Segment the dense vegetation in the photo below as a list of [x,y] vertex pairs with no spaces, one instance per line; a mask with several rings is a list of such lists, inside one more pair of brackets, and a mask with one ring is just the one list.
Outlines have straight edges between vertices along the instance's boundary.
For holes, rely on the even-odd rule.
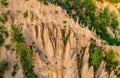
[[[64,9],[66,9],[67,13],[76,20],[78,16],[79,18],[79,23],[82,23],[84,27],[88,27],[90,30],[95,31],[97,35],[101,37],[102,39],[107,41],[110,45],[118,45],[119,47],[120,43],[120,39],[115,35],[115,37],[112,36],[108,33],[107,28],[107,27],[111,28],[113,33],[115,33],[117,28],[119,24],[117,18],[114,13],[110,12],[108,8],[100,9],[102,10],[97,10],[97,8],[94,2],[94,0],[42,0],[44,4],[48,4],[49,2],[59,5]],[[113,0],[115,1],[117,0]]]
[[[16,51],[17,53],[20,57],[20,61],[21,67],[22,67],[24,72],[25,78],[38,78],[36,74],[35,75],[33,71],[32,67],[33,69],[32,60],[33,52],[26,46],[28,45],[25,45],[23,36],[21,31],[17,29],[19,28],[15,27],[17,26],[12,24],[11,26],[12,34],[12,39],[15,43],[16,41]],[[13,75],[14,77],[14,72]]]
[[90,66],[94,66],[95,71],[97,71],[97,69],[98,69],[100,65],[102,60],[103,60],[103,51],[102,47],[99,47],[96,45],[94,40],[92,40],[90,46],[90,52],[89,50],[90,54],[89,62]]
[[104,60],[105,60],[107,64],[106,65],[106,70],[109,71],[115,70],[116,68],[119,64],[119,62],[115,60],[115,52],[112,50],[108,50],[110,51],[105,52],[105,55]]
[[[111,72],[113,69],[115,71],[120,70],[116,67],[119,65],[119,61],[115,60],[116,55],[114,51],[112,50],[105,51],[102,47],[96,45],[95,40],[92,39],[91,41],[90,48],[90,52],[89,50],[90,54],[89,63],[90,66],[94,66],[94,70],[97,71],[97,69],[98,69],[100,65],[102,60],[104,60],[106,63],[106,67],[105,67],[108,72]],[[116,75],[119,76],[120,74],[117,73]]]
[[8,67],[8,62],[4,60],[3,59],[0,63],[0,78],[3,78],[4,73],[5,69],[6,71]]

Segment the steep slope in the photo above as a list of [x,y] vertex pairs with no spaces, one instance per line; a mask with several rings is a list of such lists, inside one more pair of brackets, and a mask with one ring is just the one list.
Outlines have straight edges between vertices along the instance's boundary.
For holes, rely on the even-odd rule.
[[[91,38],[95,40],[96,40],[96,44],[99,46],[105,46],[108,51],[112,47],[115,52],[119,52],[120,47],[116,46],[108,46],[106,42],[101,40],[94,32],[92,32],[86,28],[82,28],[82,25],[80,25],[67,15],[66,11],[61,8],[61,7],[50,4],[48,5],[41,4],[43,3],[38,0],[8,0],[8,6],[6,7],[0,5],[0,12],[2,13],[7,11],[10,10],[10,12],[8,16],[7,15],[8,19],[6,23],[1,23],[1,25],[4,25],[9,33],[9,37],[5,39],[5,41],[3,45],[8,44],[10,45],[10,50],[8,50],[3,46],[0,47],[0,60],[7,60],[9,64],[7,72],[6,70],[3,78],[13,78],[11,73],[13,72],[14,68],[15,65],[18,64],[18,68],[16,74],[14,78],[23,78],[25,74],[23,74],[23,70],[20,63],[20,58],[17,54],[15,50],[15,48],[16,44],[11,40],[11,24],[17,25],[16,26],[20,29],[22,26],[22,32],[25,39],[25,42],[28,47],[33,51],[33,63],[34,67],[33,68],[34,72],[38,77],[39,78],[95,78],[116,78],[114,71],[113,71],[109,73],[105,70],[105,64],[106,64],[103,60],[97,72],[98,73],[94,73],[94,67],[89,65],[88,60],[89,62],[89,54],[90,40]],[[78,61],[81,60],[82,62],[82,67],[79,68]],[[28,16],[24,18],[24,12],[28,12]],[[81,55],[82,58],[80,59],[77,58],[78,55]],[[102,43],[106,44],[104,45],[100,44]],[[86,47],[84,51],[83,48]]]

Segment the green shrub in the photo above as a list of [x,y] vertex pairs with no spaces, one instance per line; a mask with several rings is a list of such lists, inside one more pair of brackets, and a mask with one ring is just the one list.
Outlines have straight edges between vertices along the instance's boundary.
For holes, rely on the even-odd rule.
[[0,35],[0,46],[3,42],[4,44],[4,40],[3,36]]
[[17,52],[20,56],[20,62],[22,67],[25,72],[28,72],[32,67],[32,53],[23,43],[19,43],[18,45],[17,43],[16,50]]
[[2,13],[0,16],[0,22],[4,23],[8,20],[7,15],[6,13]]
[[6,29],[2,24],[0,27],[0,34],[1,36],[5,36],[7,38],[8,37],[8,33]]
[[104,33],[99,33],[100,37],[104,40],[106,40],[109,44],[110,45],[115,45],[119,46],[120,44],[120,39],[116,37],[114,38],[108,34]]
[[46,6],[48,4],[48,0],[42,0],[42,1]]
[[90,66],[94,66],[95,70],[96,71],[100,65],[103,58],[103,49],[100,47],[96,46],[95,42],[92,41],[90,47],[90,52],[89,50],[90,54],[89,62]]
[[115,61],[111,62],[107,62],[106,67],[106,69],[108,72],[112,72],[111,71],[116,69],[116,68],[119,64],[119,62],[118,61]]
[[115,69],[115,73],[117,76],[117,78],[120,78],[120,69],[119,67],[116,71]]
[[19,54],[20,58],[21,67],[23,68],[25,76],[27,77],[25,78],[38,78],[36,74],[33,73],[33,68],[32,70],[33,67],[32,62],[32,58],[33,54],[31,50],[28,48],[27,47],[24,43],[18,43],[16,46],[16,52]]
[[102,39],[107,41],[109,45],[115,45],[119,46],[120,45],[120,41],[119,38],[115,37],[114,39],[108,32],[107,34],[107,28],[110,24],[112,29],[113,27],[114,32],[116,30],[119,24],[117,19],[116,18],[115,14],[110,12],[108,8],[106,8],[102,11],[101,12],[99,16],[100,17],[99,20],[102,21],[98,23],[96,27],[96,31],[97,35],[99,35],[101,38]]
[[112,28],[115,29],[118,27],[119,23],[117,19],[112,19],[111,24]]
[[0,78],[3,78],[4,71],[8,69],[8,62],[4,60],[3,59],[0,63]]
[[6,23],[8,19],[7,16],[10,12],[10,10],[6,11],[5,13],[1,13],[0,18],[0,22],[5,23]]
[[[33,68],[32,61],[33,52],[29,49],[27,45],[25,45],[21,30],[17,30],[19,29],[14,25],[12,23],[11,27],[12,33],[12,39],[15,43],[16,41],[16,51],[20,58],[20,63],[23,70],[24,74],[26,77],[27,78],[38,78],[37,75],[35,75],[32,68]],[[13,71],[12,74],[13,77],[16,73],[16,71]]]
[[28,17],[28,11],[26,10],[23,14],[24,17]]
[[106,62],[106,70],[110,72],[110,71],[115,70],[118,65],[119,65],[119,61],[116,61],[115,58],[115,52],[112,50],[110,50],[106,52],[105,55],[104,59]]
[[69,39],[70,35],[70,29],[67,35],[66,34],[65,29],[61,29],[62,36],[63,40],[63,43],[66,45]]
[[63,23],[66,24],[68,22],[64,20]]
[[4,60],[3,59],[0,63],[0,72],[1,72],[5,71],[8,67],[8,62],[7,62]]
[[52,3],[56,3],[58,1],[56,0],[51,0]]
[[11,75],[14,77],[16,75],[18,68],[18,64],[15,64],[13,68],[13,70]]
[[6,50],[9,50],[10,49],[10,45],[8,44],[6,45],[5,46]]
[[15,27],[17,26],[12,24],[11,26],[12,34],[12,40],[15,42],[19,42],[17,43],[22,42],[23,42],[23,38],[22,33],[20,30],[17,29],[19,28]]
[[105,59],[108,63],[109,62],[113,61],[115,57],[115,52],[114,54],[113,50],[109,50],[109,51],[105,53]]
[[4,42],[4,37],[6,37],[7,39],[8,35],[8,33],[5,28],[5,27],[1,25],[0,28],[0,44],[1,46]]
[[9,4],[5,1],[7,0],[2,0],[0,1],[2,5],[7,6]]
[[90,53],[90,65],[94,66],[94,67],[96,70],[99,66],[102,60],[102,49],[100,48],[98,48],[93,51],[95,52]]
[[[105,66],[106,70],[110,73],[113,69],[114,71],[118,70],[117,67],[119,65],[119,61],[117,60],[115,60],[115,56],[116,56],[115,52],[112,50],[106,51],[105,53],[103,48],[102,50],[102,47],[97,46],[95,42],[95,40],[91,40],[90,48],[89,52],[90,54],[89,60],[89,64],[90,66],[94,66],[94,70],[96,71],[100,65],[102,60],[104,60],[106,63],[106,68]],[[103,56],[103,51],[104,53],[104,54]]]

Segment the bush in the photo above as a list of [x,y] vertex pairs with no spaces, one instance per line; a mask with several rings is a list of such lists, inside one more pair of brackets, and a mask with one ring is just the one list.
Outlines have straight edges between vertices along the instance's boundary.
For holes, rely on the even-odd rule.
[[108,62],[113,61],[115,57],[115,52],[114,54],[113,50],[109,50],[109,51],[105,53],[105,60]]
[[6,50],[9,50],[10,49],[10,45],[8,44],[6,45],[5,46]]
[[111,71],[116,69],[116,68],[119,64],[119,62],[118,61],[115,61],[111,62],[107,62],[106,67],[106,69],[108,72],[112,72]]
[[51,0],[52,3],[56,3],[58,1],[56,0]]
[[4,35],[7,39],[8,36],[8,33],[5,28],[5,27],[1,25],[0,28],[0,44],[1,46],[4,42]]
[[[32,61],[33,52],[26,46],[28,45],[25,45],[24,40],[22,34],[15,25],[12,24],[11,26],[12,34],[12,39],[15,43],[16,41],[16,51],[17,53],[20,57],[20,62],[21,66],[23,69],[23,71],[26,77],[26,78],[30,77],[28,78],[38,78],[37,75],[35,75],[32,68],[33,68]],[[12,73],[13,77],[16,73],[16,71],[13,71]]]
[[105,52],[105,56],[104,59],[106,62],[106,70],[110,72],[110,71],[115,70],[118,65],[119,65],[119,61],[116,61],[115,58],[115,52],[112,50],[108,50],[110,51]]
[[114,18],[113,20],[112,18],[111,25],[113,29],[117,29],[117,28],[119,24],[118,20]]
[[90,54],[89,62],[90,66],[94,66],[95,72],[97,70],[100,65],[103,58],[103,49],[100,47],[96,46],[95,41],[92,40],[90,46],[90,52],[89,50]]
[[118,69],[116,68],[119,64],[119,61],[115,60],[115,56],[116,56],[114,51],[112,50],[110,50],[104,53],[104,56],[103,53],[104,49],[101,48],[103,47],[100,47],[95,44],[95,40],[92,40],[90,46],[90,50],[89,51],[90,55],[89,60],[89,64],[90,66],[94,66],[94,70],[96,71],[100,65],[102,60],[104,60],[106,63],[106,67],[105,67],[108,72],[111,72],[112,70],[116,71]]
[[8,68],[8,62],[7,62],[4,60],[3,59],[0,63],[0,72],[2,72]]
[[3,36],[0,35],[0,46],[3,42],[4,44],[4,40]]
[[61,29],[62,36],[63,40],[63,43],[66,45],[69,39],[70,35],[70,29],[67,35],[66,34],[65,29]]
[[11,74],[13,77],[16,75],[18,68],[19,70],[18,64],[15,64],[13,68],[13,70]]
[[4,60],[3,59],[0,63],[0,78],[3,78],[4,71],[7,70],[8,66],[8,62],[7,62]]
[[42,1],[46,6],[48,4],[48,0],[42,0]]
[[7,38],[8,37],[8,33],[6,29],[2,24],[0,27],[0,34],[1,36],[5,36]]
[[12,40],[15,42],[19,42],[17,43],[22,42],[23,42],[23,38],[22,33],[20,30],[17,29],[19,28],[15,27],[17,26],[12,24],[11,26],[12,34]]
[[26,74],[28,72],[32,69],[32,53],[23,43],[19,43],[18,45],[17,43],[16,50],[17,52],[20,56],[20,62],[22,67]]
[[37,75],[33,73],[33,69],[31,68],[33,68],[32,61],[32,57],[33,55],[32,51],[28,48],[27,47],[24,43],[18,43],[16,46],[16,52],[19,54],[20,58],[21,67],[23,68],[24,72],[24,73],[26,76],[26,78],[38,78]]
[[98,69],[99,66],[102,60],[102,49],[101,48],[97,48],[93,51],[95,52],[90,53],[90,65],[94,66],[95,70]]
[[7,6],[9,4],[5,1],[7,0],[1,0],[1,4],[5,6]]
[[2,13],[0,17],[0,21],[3,23],[4,23],[8,20],[7,15],[6,13]]
[[99,33],[100,37],[104,40],[106,40],[109,44],[110,45],[115,45],[119,46],[120,44],[120,39],[116,37],[114,38],[108,34],[104,33]]
[[28,17],[28,11],[26,10],[23,14],[24,17]]
[[10,12],[10,10],[5,11],[7,12],[1,14],[0,17],[0,22],[5,23],[6,23],[8,19],[7,16]]

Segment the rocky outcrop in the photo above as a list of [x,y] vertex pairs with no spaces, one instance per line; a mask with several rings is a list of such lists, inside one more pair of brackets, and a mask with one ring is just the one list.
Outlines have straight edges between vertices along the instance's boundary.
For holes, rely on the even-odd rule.
[[[98,45],[101,45],[101,39],[96,36],[94,32],[92,32],[86,28],[82,28],[82,26],[80,25],[67,15],[65,9],[64,11],[61,7],[57,6],[51,4],[47,5],[42,4],[39,0],[27,0],[29,1],[23,0],[8,0],[8,4],[9,3],[7,7],[1,7],[1,11],[3,10],[5,11],[10,10],[10,14],[8,16],[8,20],[6,24],[5,25],[8,29],[9,32],[10,30],[10,24],[15,24],[19,27],[23,27],[23,33],[25,40],[27,44],[34,53],[33,60],[34,67],[34,71],[38,76],[40,78],[95,78],[116,78],[116,77],[112,71],[109,75],[105,70],[105,64],[106,63],[102,62],[100,67],[97,72],[98,73],[94,73],[94,68],[93,66],[89,67],[89,62],[88,64],[89,58],[89,52],[90,40],[91,38],[95,39]],[[8,50],[10,51],[6,51],[4,47],[1,47],[0,52],[0,59],[4,59],[8,60],[10,64],[10,68],[5,74],[4,78],[12,78],[11,73],[13,69],[13,67],[17,62],[19,65],[19,57],[17,60],[16,57],[17,57],[14,51]],[[82,63],[83,64],[81,69],[78,69],[78,64],[77,55],[81,53],[81,49],[86,46],[86,50],[83,54]],[[17,73],[18,74],[14,77],[17,78],[23,78],[22,69],[20,68]],[[12,42],[10,40],[11,36],[10,38],[6,39],[5,45],[8,41],[12,46],[14,46]],[[28,17],[24,17],[23,14],[27,9],[28,13]],[[64,39],[66,39],[65,41],[64,43]],[[68,37],[68,38],[65,37],[69,36]],[[61,33],[64,32],[66,33]]]

